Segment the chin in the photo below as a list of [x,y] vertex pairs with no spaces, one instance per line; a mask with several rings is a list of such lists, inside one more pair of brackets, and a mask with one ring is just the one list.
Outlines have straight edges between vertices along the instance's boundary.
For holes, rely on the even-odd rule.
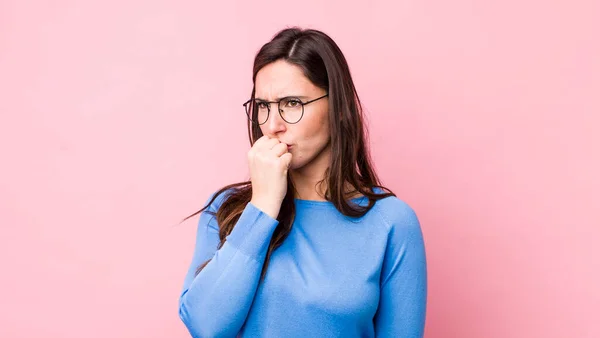
[[300,161],[300,162],[293,159],[292,160],[290,164],[289,170],[296,170],[300,169],[306,165],[307,164],[306,161]]
[[292,160],[291,164],[290,165],[289,170],[296,170],[302,167],[303,165],[298,164],[296,163]]

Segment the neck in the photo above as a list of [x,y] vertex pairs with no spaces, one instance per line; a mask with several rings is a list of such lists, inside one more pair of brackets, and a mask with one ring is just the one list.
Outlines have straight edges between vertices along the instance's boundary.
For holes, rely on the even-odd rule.
[[[306,200],[325,201],[325,194],[328,184],[327,178],[325,177],[325,173],[329,165],[330,161],[331,152],[329,147],[326,147],[319,155],[308,164],[298,169],[290,170],[290,176],[294,183],[294,186],[296,191],[295,198]],[[351,198],[363,196],[355,190],[347,181],[345,184],[345,192]]]

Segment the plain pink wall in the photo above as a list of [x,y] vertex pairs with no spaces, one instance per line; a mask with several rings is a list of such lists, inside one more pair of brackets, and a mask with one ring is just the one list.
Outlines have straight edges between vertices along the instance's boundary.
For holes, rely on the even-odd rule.
[[5,1],[0,2],[0,239],[0,337],[187,337],[177,314],[177,299],[193,248],[197,218],[173,227],[181,218],[198,209],[212,191],[225,184],[247,178],[245,156],[248,146],[242,105],[250,93],[252,60],[257,49],[282,27],[296,25],[321,29],[331,35],[345,52],[370,121],[373,156],[384,183],[416,209],[426,238],[429,268],[429,297],[426,337],[599,337],[600,281],[600,178],[600,49],[599,1],[394,1],[348,2],[215,1],[205,5],[190,1]]

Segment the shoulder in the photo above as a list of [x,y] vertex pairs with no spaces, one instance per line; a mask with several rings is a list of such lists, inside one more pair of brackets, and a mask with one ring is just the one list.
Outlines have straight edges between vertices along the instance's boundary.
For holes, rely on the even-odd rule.
[[415,211],[408,203],[395,196],[392,196],[383,198],[376,202],[373,208],[388,225],[390,227],[396,227],[400,226],[402,227],[419,226],[419,220]]
[[384,263],[384,270],[389,272],[385,274],[384,283],[393,275],[393,271],[395,271],[403,266],[407,266],[414,271],[419,271],[425,268],[426,262],[425,242],[419,219],[413,208],[406,202],[396,197],[392,196],[378,200],[373,208],[381,218],[382,222],[387,225],[387,236],[386,251]]
[[392,236],[406,237],[421,236],[421,227],[419,219],[414,209],[405,201],[395,196],[390,196],[377,201],[373,207],[373,212],[377,214],[385,225]]

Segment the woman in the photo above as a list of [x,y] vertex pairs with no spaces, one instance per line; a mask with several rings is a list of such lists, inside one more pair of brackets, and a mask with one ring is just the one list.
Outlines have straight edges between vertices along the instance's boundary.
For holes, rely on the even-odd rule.
[[424,243],[418,219],[412,209],[380,184],[369,160],[361,107],[345,58],[333,40],[318,30],[284,29],[261,48],[255,58],[253,76],[254,87],[250,100],[245,103],[251,147],[248,153],[250,181],[229,185],[213,194],[204,208],[187,218],[200,213],[195,250],[179,302],[179,315],[194,337],[421,337],[424,330],[427,282]]

